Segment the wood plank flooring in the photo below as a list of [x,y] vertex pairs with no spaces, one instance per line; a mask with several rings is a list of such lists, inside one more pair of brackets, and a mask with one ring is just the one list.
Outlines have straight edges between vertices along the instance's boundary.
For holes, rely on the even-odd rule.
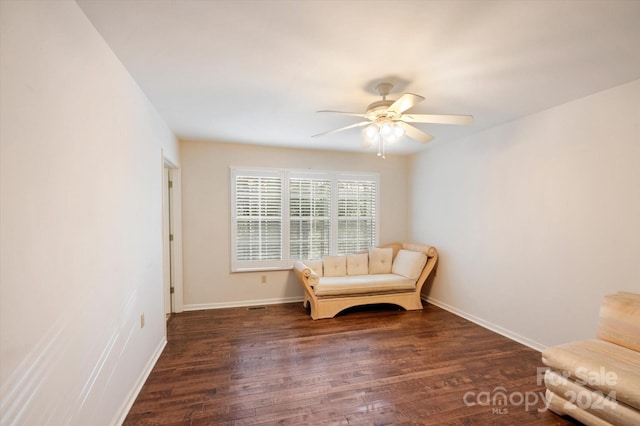
[[[168,325],[168,344],[126,418],[125,425],[387,425],[395,424],[428,425],[569,425],[578,423],[544,410],[544,386],[536,382],[536,368],[541,366],[540,353],[429,304],[421,311],[400,311],[388,305],[353,309],[333,319],[312,321],[301,303],[268,306],[263,309],[234,308],[180,313],[171,318]],[[507,396],[507,405],[500,405],[500,391]]]

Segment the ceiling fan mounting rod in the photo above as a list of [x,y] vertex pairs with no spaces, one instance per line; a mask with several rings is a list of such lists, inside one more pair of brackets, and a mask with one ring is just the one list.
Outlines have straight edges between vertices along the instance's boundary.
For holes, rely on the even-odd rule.
[[382,96],[384,102],[386,99],[386,97],[389,93],[393,87],[393,84],[386,82],[381,82],[383,83],[379,83],[376,87],[376,90],[380,96]]

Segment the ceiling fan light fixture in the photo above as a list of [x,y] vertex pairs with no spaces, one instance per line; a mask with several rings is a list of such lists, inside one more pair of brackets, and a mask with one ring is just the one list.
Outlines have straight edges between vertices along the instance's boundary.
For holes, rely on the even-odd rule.
[[399,123],[395,123],[393,127],[393,133],[396,138],[401,138],[405,133],[405,129]]
[[362,132],[363,136],[363,147],[378,146],[378,155],[383,158],[385,157],[385,145],[391,145],[398,141],[405,133],[404,127],[399,123],[394,122],[386,117],[385,119],[375,122],[363,128]]
[[366,140],[375,141],[379,136],[379,129],[377,124],[373,123],[364,128],[363,133],[364,136]]
[[384,138],[386,138],[394,134],[394,127],[393,123],[389,120],[385,120],[380,123],[379,129],[380,127],[380,135]]

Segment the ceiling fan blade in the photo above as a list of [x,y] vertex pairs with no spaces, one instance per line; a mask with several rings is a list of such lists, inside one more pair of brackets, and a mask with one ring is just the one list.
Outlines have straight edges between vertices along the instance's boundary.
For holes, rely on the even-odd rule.
[[406,136],[419,142],[425,144],[429,142],[435,138],[431,135],[413,126],[403,122],[396,122],[404,128]]
[[473,123],[473,116],[469,115],[445,115],[423,114],[403,114],[399,119],[402,121],[410,123],[423,123],[446,124],[467,125]]
[[424,97],[409,93],[405,93],[386,109],[391,113],[400,114],[409,109],[425,99]]
[[353,128],[360,127],[367,125],[371,123],[370,121],[362,121],[364,122],[360,122],[347,126],[332,130],[318,134],[312,136],[312,137],[316,137],[325,135],[345,130]]
[[339,111],[329,110],[321,110],[316,112],[323,113],[335,113],[345,115],[361,117],[365,117],[365,115],[361,113],[356,113]]

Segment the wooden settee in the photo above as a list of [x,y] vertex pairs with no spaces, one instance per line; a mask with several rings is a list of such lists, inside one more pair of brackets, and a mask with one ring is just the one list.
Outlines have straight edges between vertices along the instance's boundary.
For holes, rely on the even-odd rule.
[[304,307],[310,306],[311,315],[313,319],[331,318],[347,308],[361,305],[376,304],[395,304],[407,310],[422,310],[421,290],[437,264],[438,254],[435,247],[421,244],[409,243],[390,243],[362,252],[344,256],[325,256],[322,261],[297,261],[294,265],[294,270],[304,290]]

